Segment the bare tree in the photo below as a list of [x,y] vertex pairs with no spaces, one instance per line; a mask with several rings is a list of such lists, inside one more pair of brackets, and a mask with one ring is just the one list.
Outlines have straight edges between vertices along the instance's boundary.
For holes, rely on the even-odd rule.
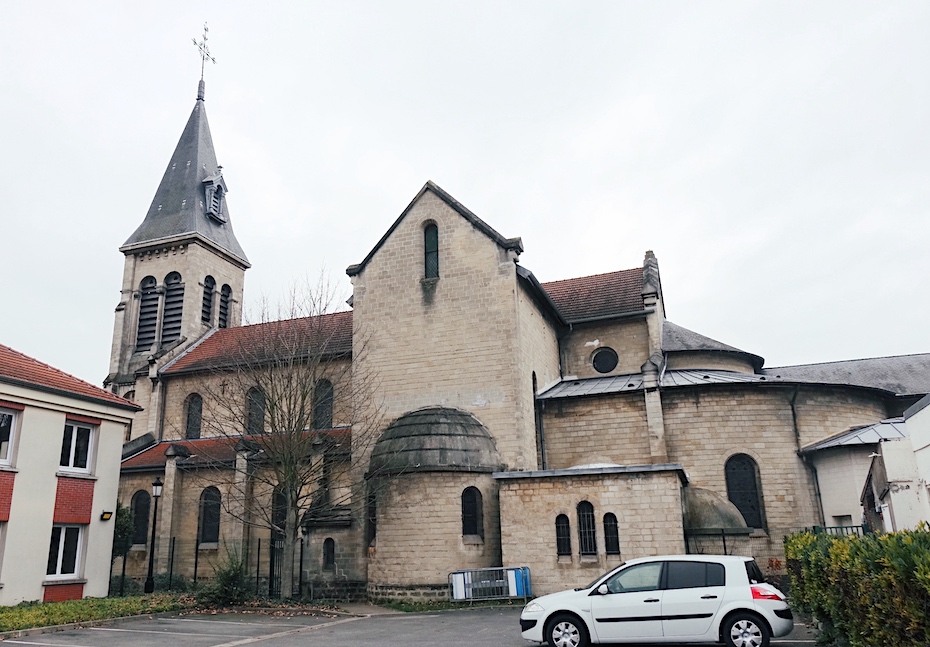
[[292,290],[283,307],[272,312],[266,302],[260,311],[258,323],[222,331],[225,346],[203,383],[202,418],[203,435],[224,437],[237,448],[234,468],[228,460],[204,477],[224,486],[223,508],[247,525],[269,528],[283,544],[281,571],[281,597],[291,597],[300,526],[362,507],[366,461],[380,429],[380,407],[373,404],[377,376],[364,373],[365,343],[357,330],[353,338],[352,312],[332,312],[333,292],[324,279],[313,286]]

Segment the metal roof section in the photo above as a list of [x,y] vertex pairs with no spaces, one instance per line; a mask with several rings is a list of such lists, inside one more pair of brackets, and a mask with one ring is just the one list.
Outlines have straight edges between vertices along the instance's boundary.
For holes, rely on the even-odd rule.
[[[119,250],[125,253],[153,245],[180,242],[186,238],[200,238],[225,252],[245,268],[250,267],[249,261],[234,234],[225,198],[225,183],[222,178],[222,168],[218,165],[205,110],[202,84],[195,105],[143,222]],[[212,212],[212,205],[205,205],[207,193],[221,185],[223,189],[216,202],[221,210]]]
[[374,256],[420,199],[428,191],[432,192],[450,207],[503,249],[511,250],[518,255],[524,251],[521,238],[505,238],[489,225],[446,192],[432,181],[427,181],[421,189],[361,263],[351,265],[345,270],[348,276],[355,276],[361,273]]
[[922,395],[930,393],[930,353],[873,358],[781,367],[767,368],[763,370],[764,374],[783,378],[787,381],[858,386],[882,389],[898,395]]
[[840,447],[863,446],[872,445],[882,442],[902,439],[908,437],[905,420],[899,417],[890,419],[864,426],[857,426],[823,440],[802,447],[800,453],[804,454],[826,449]]
[[928,395],[923,398],[904,411],[903,418],[904,416],[905,421],[919,412],[930,405],[930,395]]
[[[538,396],[539,400],[557,399],[586,396],[592,396],[642,390],[643,386],[642,373],[593,378],[564,380]],[[763,375],[756,375],[727,371],[671,370],[664,373],[661,383],[662,388],[715,384],[772,383],[788,381]]]
[[760,356],[742,350],[692,331],[667,320],[663,323],[662,346],[663,350],[669,352],[686,352],[690,351],[703,352],[722,352],[738,354],[746,356],[758,371],[764,365],[764,359]]
[[670,463],[668,464],[658,464],[623,466],[616,465],[612,466],[592,465],[550,470],[494,472],[491,476],[496,480],[510,480],[561,477],[586,476],[601,476],[669,472],[676,472],[682,484],[687,486],[689,478],[681,463]]

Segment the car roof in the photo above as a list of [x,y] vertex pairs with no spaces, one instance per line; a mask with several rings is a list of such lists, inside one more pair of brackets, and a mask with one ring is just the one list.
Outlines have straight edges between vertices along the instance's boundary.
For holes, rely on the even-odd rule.
[[637,558],[625,561],[627,565],[655,561],[712,561],[724,563],[735,562],[745,562],[753,560],[752,557],[732,555],[692,554],[685,555],[662,555]]

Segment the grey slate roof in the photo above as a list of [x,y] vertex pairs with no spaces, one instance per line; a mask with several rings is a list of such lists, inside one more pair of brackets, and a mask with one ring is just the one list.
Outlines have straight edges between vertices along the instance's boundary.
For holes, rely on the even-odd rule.
[[218,222],[207,215],[204,206],[205,194],[203,180],[216,175],[218,166],[201,91],[146,216],[142,223],[120,249],[125,251],[148,244],[179,237],[200,235],[240,261],[248,268],[248,260],[235,236],[228,214],[228,207],[223,207],[227,222]]
[[757,370],[763,365],[764,359],[759,356],[725,344],[665,320],[663,324],[662,346],[664,351],[674,352],[679,351],[700,351],[736,353],[747,357]]
[[765,375],[778,376],[789,381],[815,383],[855,385],[883,389],[899,395],[917,395],[930,393],[930,353],[854,360],[781,367],[767,368],[763,371]]
[[[607,394],[640,390],[644,386],[641,373],[584,379],[564,380],[537,397],[542,400]],[[730,371],[670,370],[663,374],[661,384],[662,388],[711,384],[760,383],[787,381],[768,376],[741,373]]]
[[805,446],[801,449],[801,453],[808,453],[829,448],[854,446],[871,445],[884,441],[901,439],[908,436],[904,418],[893,418],[876,423],[852,428],[828,438]]

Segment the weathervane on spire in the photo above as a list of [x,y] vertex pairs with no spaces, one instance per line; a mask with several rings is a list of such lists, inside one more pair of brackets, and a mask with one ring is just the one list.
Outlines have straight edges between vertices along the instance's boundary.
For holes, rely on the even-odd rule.
[[216,63],[215,58],[211,56],[207,45],[208,35],[208,27],[205,21],[202,40],[199,42],[195,39],[191,39],[200,52],[202,60],[201,77],[201,82],[203,81],[205,64],[206,60],[210,60],[214,64]]

